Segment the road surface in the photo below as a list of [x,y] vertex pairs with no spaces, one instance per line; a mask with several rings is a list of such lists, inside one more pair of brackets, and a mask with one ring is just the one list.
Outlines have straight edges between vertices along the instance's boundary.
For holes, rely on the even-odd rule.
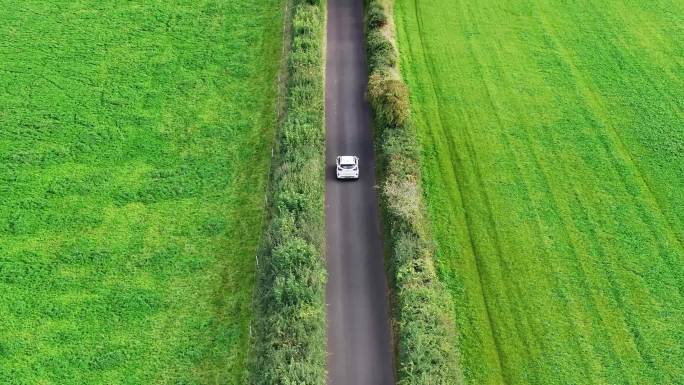
[[[389,316],[388,292],[384,266],[376,182],[370,107],[364,97],[367,79],[363,26],[363,0],[328,0],[327,68],[326,73],[326,121],[327,131],[326,216],[328,283],[326,292],[328,333],[328,385],[386,385],[395,384]],[[335,158],[339,155],[357,155],[360,159],[360,180],[339,182],[335,178]]]

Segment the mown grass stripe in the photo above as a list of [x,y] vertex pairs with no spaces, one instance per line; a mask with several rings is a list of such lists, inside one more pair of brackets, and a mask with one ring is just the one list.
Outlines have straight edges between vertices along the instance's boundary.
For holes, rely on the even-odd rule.
[[[423,182],[437,245],[439,274],[453,293],[461,359],[467,383],[501,383],[501,374],[508,383],[672,383],[684,375],[670,363],[682,358],[682,335],[674,327],[682,322],[682,283],[681,211],[675,202],[682,200],[681,131],[675,128],[682,115],[680,101],[682,79],[676,69],[682,45],[671,33],[679,30],[672,16],[683,9],[667,1],[644,4],[616,2],[573,4],[554,1],[462,2],[399,0],[396,9],[403,74],[411,87],[413,115],[422,141]],[[503,372],[491,364],[499,351]],[[502,342],[498,347],[485,337],[489,332]],[[475,254],[466,248],[471,238]],[[478,298],[482,292],[491,305]]]

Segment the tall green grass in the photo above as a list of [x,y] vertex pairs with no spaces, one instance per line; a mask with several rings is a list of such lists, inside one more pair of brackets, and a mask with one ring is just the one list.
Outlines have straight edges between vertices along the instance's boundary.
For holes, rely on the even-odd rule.
[[684,52],[684,4],[674,1],[630,2],[496,1],[398,0],[396,9],[402,73],[409,84],[414,121],[421,136],[423,182],[437,248],[438,271],[453,296],[460,357],[468,384],[684,384],[684,205],[684,64],[681,59]]
[[243,384],[252,295],[255,255],[259,241],[275,116],[275,76],[281,51],[282,5],[281,0],[181,1],[0,1],[0,384]]

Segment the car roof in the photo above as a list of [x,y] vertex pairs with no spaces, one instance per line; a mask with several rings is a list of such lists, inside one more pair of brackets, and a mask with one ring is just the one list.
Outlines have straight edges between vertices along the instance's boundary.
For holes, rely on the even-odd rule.
[[354,156],[339,156],[338,159],[339,159],[339,163],[342,164],[349,165],[356,164],[356,157]]

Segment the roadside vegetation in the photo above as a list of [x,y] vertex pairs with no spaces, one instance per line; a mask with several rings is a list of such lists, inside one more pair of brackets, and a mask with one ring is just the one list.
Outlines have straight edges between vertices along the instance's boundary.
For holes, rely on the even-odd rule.
[[275,117],[275,78],[282,47],[282,0],[181,1],[130,2],[77,0],[65,2],[0,0],[0,264],[0,384],[243,384],[249,334],[255,257],[259,242]]
[[412,119],[419,133],[424,188],[432,231],[436,238],[438,273],[451,294],[461,363],[467,384],[684,384],[684,163],[684,77],[682,57],[684,50],[684,4],[676,1],[631,2],[615,1],[428,1],[398,0],[395,8],[403,76],[411,91]]
[[370,73],[368,95],[375,116],[376,140],[379,157],[380,194],[388,251],[387,260],[391,285],[396,346],[398,379],[401,385],[455,385],[462,382],[455,343],[456,340],[449,296],[435,272],[433,242],[427,222],[422,195],[419,144],[414,127],[411,122],[407,87],[399,76],[397,52],[394,43],[394,28],[391,12],[394,2],[390,0],[369,0],[366,4],[366,25],[368,60]]
[[259,385],[287,384],[308,385],[324,385],[326,381],[326,348],[325,293],[326,271],[324,252],[324,166],[324,50],[325,4],[318,0],[291,0],[290,37],[284,118],[279,130],[273,167],[273,179],[269,196],[269,225],[266,231],[257,269],[257,284],[255,292],[254,342],[249,383]]

